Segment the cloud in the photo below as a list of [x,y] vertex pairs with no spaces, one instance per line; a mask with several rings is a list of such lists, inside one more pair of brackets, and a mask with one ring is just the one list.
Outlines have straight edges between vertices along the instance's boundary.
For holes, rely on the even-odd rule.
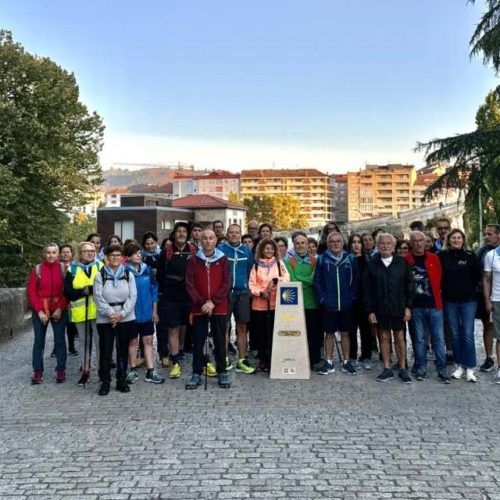
[[348,170],[359,170],[367,164],[408,163],[419,167],[423,165],[423,157],[412,152],[411,145],[407,148],[383,149],[359,149],[353,150],[322,147],[309,147],[300,145],[238,142],[234,141],[213,140],[168,136],[159,136],[128,134],[110,134],[106,139],[105,146],[101,155],[102,165],[106,169],[117,163],[150,163],[194,165],[198,169],[223,169],[235,172],[244,169],[271,168],[316,168],[331,173],[342,173]]

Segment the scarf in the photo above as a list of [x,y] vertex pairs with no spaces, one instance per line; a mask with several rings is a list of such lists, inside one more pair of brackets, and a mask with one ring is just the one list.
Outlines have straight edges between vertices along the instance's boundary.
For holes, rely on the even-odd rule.
[[108,266],[110,265],[106,265],[104,269],[108,276],[112,278],[113,280],[113,284],[114,288],[118,288],[118,282],[122,277],[125,271],[125,267],[121,263],[115,272],[113,272],[113,270]]
[[157,245],[153,251],[149,251],[143,248],[141,251],[142,257],[156,257],[160,255],[161,251],[160,247]]
[[311,264],[311,256],[310,256],[307,251],[303,256],[301,256],[294,250],[290,250],[289,255],[291,257],[295,258],[297,262]]
[[202,249],[198,250],[196,254],[196,256],[205,261],[207,265],[217,261],[225,255],[220,249],[216,248],[215,249],[214,253],[210,257],[206,256]]
[[76,266],[82,269],[85,273],[85,274],[89,276],[91,273],[91,269],[96,263],[97,265],[97,260],[92,260],[91,262],[85,263],[80,261],[80,262],[75,261],[74,264]]
[[140,276],[144,274],[147,270],[148,266],[144,263],[142,261],[139,265],[139,269],[136,268],[132,263],[128,262],[125,264],[125,268],[134,274],[134,276]]

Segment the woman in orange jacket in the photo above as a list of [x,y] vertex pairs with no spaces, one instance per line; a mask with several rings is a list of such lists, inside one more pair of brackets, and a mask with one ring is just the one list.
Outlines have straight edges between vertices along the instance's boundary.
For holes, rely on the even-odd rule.
[[277,287],[278,281],[288,282],[290,278],[286,267],[279,258],[279,250],[275,241],[267,238],[260,241],[255,252],[255,264],[251,271],[249,279],[249,286],[252,296],[252,324],[258,334],[258,356],[260,360],[259,369],[268,372],[270,368],[270,361],[272,349],[272,338]]

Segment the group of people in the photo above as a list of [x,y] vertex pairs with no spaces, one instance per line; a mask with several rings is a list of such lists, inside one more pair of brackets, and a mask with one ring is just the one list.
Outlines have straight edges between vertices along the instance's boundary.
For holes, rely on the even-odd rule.
[[[32,384],[43,382],[45,338],[49,322],[53,327],[56,382],[66,381],[67,336],[69,354],[82,356],[80,386],[90,381],[93,358],[98,368],[99,395],[110,394],[112,368],[116,368],[116,390],[127,393],[139,377],[137,367],[146,365],[145,382],[160,384],[166,380],[156,368],[153,341],[155,333],[159,359],[171,379],[178,379],[182,374],[181,362],[187,350],[193,353],[192,372],[185,389],[195,389],[202,384],[202,376],[216,377],[220,388],[230,388],[229,369],[245,374],[270,371],[274,316],[278,282],[302,282],[310,367],[322,376],[335,372],[334,347],[339,337],[340,370],[354,376],[360,368],[371,370],[373,353],[378,353],[384,370],[375,378],[383,383],[396,375],[405,383],[426,380],[429,348],[433,349],[438,380],[448,385],[452,378],[476,382],[475,317],[483,321],[486,358],[479,370],[488,372],[495,367],[492,355],[494,338],[498,362],[500,348],[500,225],[488,225],[484,232],[484,246],[475,253],[467,249],[465,234],[444,218],[437,221],[438,238],[429,238],[418,221],[412,224],[408,241],[381,230],[349,237],[347,242],[335,222],[326,224],[318,240],[299,230],[292,234],[291,241],[281,236],[274,237],[271,224],[249,221],[245,235],[239,225],[214,221],[210,229],[196,223],[177,222],[169,237],[160,243],[153,232],[144,233],[141,243],[112,235],[103,246],[100,235],[95,233],[79,244],[75,256],[71,246],[48,243],[43,250],[43,260],[30,273],[28,288],[34,331]],[[413,352],[414,366],[409,369],[407,357],[407,330]],[[252,364],[248,352],[257,352],[258,363]],[[234,366],[228,355],[228,350],[238,355]],[[234,325],[236,349],[229,339]],[[451,363],[455,365],[450,377],[446,365]],[[80,353],[74,347],[78,336]],[[212,346],[215,364],[210,361]],[[500,368],[495,379],[500,384]],[[393,350],[398,361],[392,362]]]

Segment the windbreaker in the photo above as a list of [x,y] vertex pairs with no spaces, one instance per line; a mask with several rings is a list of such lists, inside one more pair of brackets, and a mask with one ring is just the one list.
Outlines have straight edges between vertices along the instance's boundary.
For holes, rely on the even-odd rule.
[[134,265],[128,262],[125,266],[128,271],[134,275],[137,294],[136,302],[134,307],[135,315],[135,321],[138,323],[144,323],[152,321],[153,304],[158,302],[158,288],[152,272],[151,267],[143,262],[141,262],[139,269],[136,269]]
[[225,242],[218,247],[227,257],[229,261],[231,273],[231,291],[235,294],[239,294],[248,293],[249,289],[248,282],[253,263],[253,258],[251,250],[241,243],[236,246],[232,246],[229,242]]

